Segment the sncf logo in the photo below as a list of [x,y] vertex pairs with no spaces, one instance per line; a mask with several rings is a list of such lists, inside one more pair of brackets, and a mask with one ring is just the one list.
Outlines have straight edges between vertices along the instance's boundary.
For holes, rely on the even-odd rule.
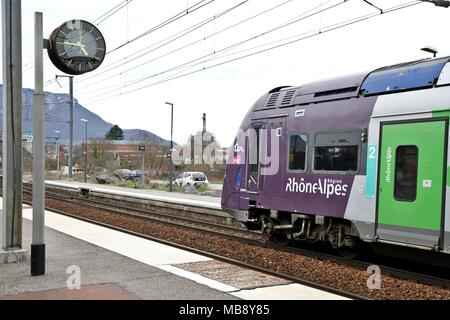
[[237,153],[241,153],[245,151],[244,147],[238,144],[236,144],[234,148],[234,152]]

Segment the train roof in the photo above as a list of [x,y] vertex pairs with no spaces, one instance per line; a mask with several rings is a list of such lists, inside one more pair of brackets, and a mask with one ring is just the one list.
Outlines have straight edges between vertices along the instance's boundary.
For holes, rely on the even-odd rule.
[[275,88],[259,100],[254,107],[254,111],[288,107],[294,105],[306,105],[312,103],[318,103],[332,100],[347,99],[360,96],[370,96],[387,94],[422,89],[431,88],[438,85],[446,84],[450,84],[450,77],[448,74],[445,81],[440,81],[446,68],[450,68],[450,57],[422,60],[403,63],[385,67],[372,71],[329,80],[312,83],[297,87],[283,87]]

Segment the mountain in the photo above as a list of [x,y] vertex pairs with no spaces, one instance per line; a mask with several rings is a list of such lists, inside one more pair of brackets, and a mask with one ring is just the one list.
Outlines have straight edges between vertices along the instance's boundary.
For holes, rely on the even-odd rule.
[[[45,95],[46,129],[45,136],[48,138],[55,137],[54,131],[61,131],[61,141],[68,141],[68,131],[69,107],[67,103],[70,97],[66,94],[58,94],[46,92]],[[109,131],[113,124],[107,122],[96,114],[90,111],[81,105],[75,99],[74,110],[74,143],[77,144],[82,142],[85,138],[85,124],[79,120],[84,119],[89,120],[88,127],[88,137],[92,139],[95,138],[104,138],[105,134]],[[28,89],[23,89],[23,133],[32,135],[33,119],[33,96],[34,90]],[[140,136],[145,135],[156,144],[164,146],[170,146],[170,141],[167,141],[152,133],[144,130],[136,129],[124,130],[125,140],[132,140],[136,136]],[[3,109],[2,105],[3,101],[3,88],[0,84],[0,131],[2,130],[3,122]]]

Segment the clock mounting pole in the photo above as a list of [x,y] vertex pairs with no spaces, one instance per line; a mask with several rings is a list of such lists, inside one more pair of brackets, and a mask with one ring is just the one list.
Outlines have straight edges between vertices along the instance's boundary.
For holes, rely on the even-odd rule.
[[31,251],[31,276],[39,276],[45,274],[45,251],[46,247],[45,242],[45,144],[44,140],[45,122],[45,117],[44,102],[45,98],[43,90],[43,51],[44,47],[43,30],[43,14],[39,12],[35,12],[35,90],[33,98],[34,109],[33,112],[33,204],[33,231]]

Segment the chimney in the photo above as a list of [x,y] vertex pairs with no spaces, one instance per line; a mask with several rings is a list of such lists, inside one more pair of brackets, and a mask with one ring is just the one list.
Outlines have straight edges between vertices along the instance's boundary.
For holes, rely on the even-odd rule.
[[206,133],[206,113],[204,113],[203,116],[202,120],[203,118],[203,134]]

